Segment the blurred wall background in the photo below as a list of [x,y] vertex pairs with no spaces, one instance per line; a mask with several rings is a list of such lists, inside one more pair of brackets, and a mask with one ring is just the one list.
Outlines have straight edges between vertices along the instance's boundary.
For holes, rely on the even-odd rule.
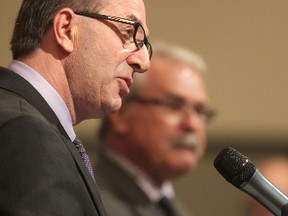
[[[206,77],[211,100],[211,105],[218,110],[218,117],[208,130],[209,134],[209,145],[206,156],[195,173],[186,176],[175,181],[177,195],[192,212],[199,216],[215,215],[220,216],[244,216],[244,192],[239,191],[222,178],[213,167],[214,158],[225,146],[232,146],[250,158],[253,162],[268,155],[288,150],[288,84],[288,41],[288,1],[284,0],[267,1],[259,0],[220,0],[216,1],[200,0],[181,0],[177,1],[159,0],[145,0],[151,42],[161,40],[180,44],[195,51],[203,56],[209,66],[209,73]],[[15,19],[21,0],[0,0],[0,65],[7,66],[11,60],[11,54],[9,50],[9,43]],[[87,146],[90,155],[94,160],[97,151],[95,131],[99,120],[83,122],[76,127],[76,131]]]

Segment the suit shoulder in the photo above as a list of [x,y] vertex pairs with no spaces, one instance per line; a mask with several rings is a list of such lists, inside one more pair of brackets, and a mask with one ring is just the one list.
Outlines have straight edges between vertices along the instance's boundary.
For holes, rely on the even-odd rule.
[[42,118],[42,120],[44,120],[43,116],[39,113],[37,109],[35,108],[24,99],[20,96],[12,92],[2,89],[0,89],[0,125],[1,125],[10,120],[22,116],[33,116],[38,118]]
[[107,215],[120,215],[131,216],[135,216],[135,209],[134,211],[135,206],[129,204],[123,197],[115,196],[115,194],[108,190],[103,190],[99,189],[100,194],[103,201],[104,206],[107,213]]

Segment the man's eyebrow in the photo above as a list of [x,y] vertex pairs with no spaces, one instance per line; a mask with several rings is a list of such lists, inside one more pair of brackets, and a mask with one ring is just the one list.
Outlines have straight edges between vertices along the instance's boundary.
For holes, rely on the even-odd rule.
[[139,22],[141,24],[143,23],[133,14],[132,14],[128,16],[127,19],[131,19],[130,20]]
[[[166,98],[165,99],[173,101],[180,103],[184,103],[186,102],[190,103],[182,96],[174,93],[168,92],[167,92],[162,95]],[[206,106],[206,102],[197,102],[196,104],[203,106]]]
[[164,96],[166,99],[178,101],[185,101],[185,99],[183,97],[176,94],[174,94],[170,92],[166,92],[165,94],[164,92]]

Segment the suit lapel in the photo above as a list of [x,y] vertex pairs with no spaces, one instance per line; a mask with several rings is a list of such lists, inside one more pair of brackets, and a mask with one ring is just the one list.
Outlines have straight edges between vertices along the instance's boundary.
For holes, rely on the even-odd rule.
[[89,189],[89,191],[96,207],[99,212],[99,215],[105,215],[104,210],[100,196],[96,187],[89,173],[86,168],[80,155],[77,151],[74,145],[70,140],[69,137],[53,111],[41,95],[33,86],[20,76],[8,69],[0,67],[0,88],[2,88],[15,93],[22,97],[33,106],[52,124],[56,126],[64,138],[63,139],[67,147],[70,151],[78,167],[78,169],[85,183]]
[[[151,203],[151,202],[147,196],[135,181],[133,176],[132,176],[116,162],[104,153],[102,152],[99,156],[98,163],[96,167],[96,178],[100,183],[105,184],[104,191],[108,184],[110,192],[115,196],[121,197],[122,200],[128,205],[130,210],[133,211],[133,215],[141,216],[154,215],[154,216],[163,215],[162,211],[155,204]],[[173,200],[173,204],[175,208],[177,215],[182,216],[188,216],[188,215],[179,203],[176,202],[176,200]],[[117,184],[115,184],[115,179],[117,179]],[[100,187],[101,190],[101,184]]]
[[[97,168],[96,175],[96,180],[105,181],[105,185],[108,181],[109,190],[112,190],[115,194],[123,199],[129,206],[130,210],[134,212],[133,215],[141,216],[154,215],[161,215],[161,211],[153,205],[147,196],[142,190],[135,182],[130,174],[125,171],[116,163],[103,153],[102,152],[99,156],[100,158],[96,167]],[[117,179],[117,184],[115,184],[115,179]],[[101,184],[100,187],[101,190]]]

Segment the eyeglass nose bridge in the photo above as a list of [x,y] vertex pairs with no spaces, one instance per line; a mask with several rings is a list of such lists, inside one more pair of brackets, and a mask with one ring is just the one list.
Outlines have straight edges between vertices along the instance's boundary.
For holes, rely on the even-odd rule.
[[217,114],[217,112],[215,110],[204,107],[199,107],[188,104],[183,104],[183,105],[182,109],[184,114],[186,111],[186,114],[197,116],[198,119],[202,122],[208,125],[209,124],[210,124],[213,119]]
[[182,104],[182,108],[181,109],[182,113],[186,119],[187,115],[195,117],[198,117],[195,119],[199,120],[204,123],[206,122],[206,115],[204,111],[205,110],[200,110],[202,109],[194,105],[188,104]]
[[[144,51],[148,53],[147,54],[150,61],[151,60],[152,54],[150,42],[148,46],[144,43],[141,46],[137,47],[135,42],[133,41],[126,41],[125,45],[124,43],[124,48],[130,50],[128,51],[136,52],[140,51],[143,52],[142,49],[147,49]],[[150,44],[150,48],[149,46]]]

